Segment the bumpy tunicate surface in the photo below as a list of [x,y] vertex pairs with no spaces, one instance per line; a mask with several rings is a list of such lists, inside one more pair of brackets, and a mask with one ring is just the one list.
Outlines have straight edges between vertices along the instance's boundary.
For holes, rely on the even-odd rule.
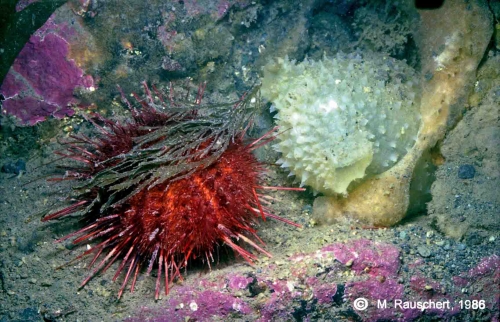
[[420,124],[420,116],[418,107],[417,78],[413,69],[404,62],[385,56],[374,54],[339,54],[333,58],[325,58],[318,62],[307,60],[297,64],[293,61],[279,58],[265,66],[261,89],[263,96],[273,103],[273,108],[278,112],[275,117],[280,128],[279,142],[274,146],[283,156],[277,161],[299,179],[302,185],[308,185],[317,191],[329,194],[346,193],[350,183],[357,179],[381,173],[390,168],[401,159],[414,144]]

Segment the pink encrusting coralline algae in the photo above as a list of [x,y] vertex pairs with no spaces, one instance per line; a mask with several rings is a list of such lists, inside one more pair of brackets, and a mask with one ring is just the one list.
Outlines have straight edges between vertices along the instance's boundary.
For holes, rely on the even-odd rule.
[[85,75],[83,70],[69,57],[70,46],[68,40],[74,36],[75,30],[66,24],[55,24],[53,15],[44,25],[31,36],[28,42],[21,51],[9,71],[0,88],[0,92],[4,97],[1,113],[16,116],[23,125],[33,125],[44,120],[50,116],[61,118],[72,115],[74,111],[70,105],[78,102],[73,93],[77,87],[90,91],[94,90],[94,79],[89,75]]
[[[395,245],[363,239],[330,244],[314,252],[293,254],[280,267],[288,267],[286,276],[280,275],[277,264],[273,262],[251,273],[231,273],[227,275],[223,272],[212,271],[206,278],[195,279],[181,287],[174,287],[162,309],[142,309],[138,316],[128,321],[183,321],[191,319],[225,319],[236,318],[261,321],[294,320],[298,317],[305,321],[311,321],[320,316],[326,318],[355,316],[362,321],[413,321],[426,318],[446,320],[466,318],[469,311],[460,308],[459,300],[484,300],[483,314],[488,314],[492,321],[498,321],[500,269],[500,258],[496,255],[484,258],[473,268],[454,277],[446,284],[418,273],[427,265],[425,261],[403,262],[400,248]],[[449,303],[449,307],[421,309],[402,306],[420,302]],[[368,307],[363,310],[356,309],[355,301],[360,298],[367,299]],[[408,270],[415,271],[410,277],[404,272]]]

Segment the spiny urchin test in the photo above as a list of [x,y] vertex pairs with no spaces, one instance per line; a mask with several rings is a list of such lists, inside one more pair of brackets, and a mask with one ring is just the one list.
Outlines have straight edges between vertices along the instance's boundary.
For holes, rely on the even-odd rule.
[[270,256],[258,243],[255,227],[259,217],[270,217],[297,226],[296,224],[273,214],[264,206],[263,189],[299,189],[262,186],[260,176],[264,169],[251,152],[275,138],[274,129],[253,142],[245,142],[244,137],[256,108],[258,87],[234,103],[205,106],[201,104],[204,86],[200,86],[194,102],[181,102],[174,99],[173,90],[166,96],[153,87],[153,93],[145,84],[146,98],[142,100],[135,96],[140,103],[140,110],[128,103],[134,119],[128,123],[120,123],[97,115],[88,119],[100,133],[96,139],[81,134],[72,136],[65,151],[59,153],[63,158],[75,160],[79,166],[65,166],[65,176],[54,180],[76,179],[80,181],[67,207],[43,217],[44,222],[79,212],[87,223],[84,227],[58,240],[62,241],[72,238],[74,244],[94,242],[93,246],[74,259],[94,254],[89,264],[90,274],[82,283],[81,288],[95,275],[106,270],[114,263],[120,261],[112,281],[124,276],[118,294],[119,298],[128,284],[133,292],[141,267],[145,267],[148,275],[155,267],[157,271],[155,298],[159,298],[162,281],[167,295],[171,281],[182,277],[180,271],[187,266],[188,261],[199,258],[209,265],[214,261],[213,254],[217,247],[224,244],[251,263],[257,257],[238,244],[237,240],[242,240],[257,250]]

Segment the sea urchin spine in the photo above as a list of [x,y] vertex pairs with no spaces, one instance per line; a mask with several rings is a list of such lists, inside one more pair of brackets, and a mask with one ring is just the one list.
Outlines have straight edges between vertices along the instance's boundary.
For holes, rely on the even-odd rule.
[[[95,275],[106,270],[121,257],[121,261],[113,278],[115,282],[123,271],[125,275],[118,294],[119,299],[131,279],[131,292],[134,289],[141,266],[147,266],[148,275],[155,265],[158,271],[154,298],[159,299],[162,277],[164,278],[165,294],[169,293],[169,284],[176,278],[181,278],[180,269],[186,267],[189,260],[200,258],[210,266],[215,248],[222,244],[226,244],[251,264],[257,257],[236,243],[240,239],[267,256],[272,256],[253,240],[261,243],[254,228],[260,216],[274,218],[295,226],[301,226],[273,214],[261,204],[259,189],[303,190],[298,188],[262,187],[259,178],[264,169],[252,153],[255,148],[274,140],[274,129],[250,144],[245,144],[243,138],[245,130],[232,137],[225,150],[211,163],[201,164],[177,177],[158,184],[145,186],[140,184],[148,177],[144,176],[132,185],[126,196],[118,194],[122,201],[107,208],[102,206],[116,197],[108,192],[112,185],[95,186],[74,198],[72,205],[41,219],[47,221],[63,217],[82,210],[88,225],[58,240],[59,241],[75,238],[73,244],[86,243],[98,238],[100,242],[78,256],[75,260],[94,253],[89,265],[90,275],[82,282],[81,288]],[[92,121],[101,134],[99,138],[91,139],[82,135],[72,136],[73,141],[69,143],[66,153],[60,153],[63,157],[72,159],[83,164],[81,168],[66,168],[66,179],[80,179],[88,183],[118,164],[125,162],[123,156],[132,151],[143,136],[162,127],[174,125],[192,120],[197,113],[189,113],[177,118],[159,111],[143,101],[141,111],[133,110],[134,122],[122,124],[100,117]],[[209,136],[181,160],[171,162],[176,166],[199,161],[203,158],[195,153],[212,144],[214,139]],[[139,153],[147,153],[150,144],[140,148]],[[115,186],[132,179],[123,177]],[[199,104],[201,97],[200,90],[195,102]],[[130,163],[125,163],[124,168],[131,167]]]

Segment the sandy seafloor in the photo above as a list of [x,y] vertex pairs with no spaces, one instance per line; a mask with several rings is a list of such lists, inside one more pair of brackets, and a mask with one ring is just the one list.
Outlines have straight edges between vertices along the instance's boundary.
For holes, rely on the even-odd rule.
[[[386,228],[361,227],[355,223],[318,225],[311,216],[313,197],[310,193],[284,192],[270,192],[276,198],[271,207],[274,213],[301,224],[304,228],[298,229],[270,219],[260,225],[258,231],[273,259],[259,254],[259,260],[252,268],[244,260],[221,254],[221,262],[210,269],[192,266],[183,274],[184,281],[173,284],[170,295],[154,300],[154,277],[141,274],[134,293],[126,292],[121,300],[115,300],[120,285],[111,281],[117,263],[107,272],[94,278],[83,288],[79,289],[80,282],[87,276],[86,259],[59,269],[55,268],[76,257],[86,246],[74,247],[70,242],[55,244],[54,240],[82,227],[76,218],[42,224],[40,210],[55,208],[71,189],[71,182],[49,183],[46,178],[54,173],[54,164],[46,164],[61,147],[57,141],[67,135],[67,121],[50,120],[50,125],[37,125],[35,129],[11,125],[11,119],[2,121],[0,166],[22,160],[27,164],[22,174],[0,172],[0,321],[119,321],[131,317],[138,321],[147,318],[160,321],[193,321],[197,320],[252,321],[267,316],[276,321],[336,321],[409,320],[498,321],[499,277],[498,269],[500,246],[499,225],[500,187],[500,119],[499,115],[500,93],[500,52],[493,41],[479,69],[477,83],[460,121],[447,135],[440,147],[442,157],[435,172],[435,179],[429,188],[432,198],[423,210],[413,214],[394,227]],[[488,308],[472,310],[429,312],[404,316],[370,309],[361,313],[353,309],[353,300],[344,290],[356,288],[351,284],[374,277],[382,290],[386,284],[388,293],[397,293],[415,299],[485,300]],[[387,278],[396,284],[390,287],[386,277],[372,276],[369,270],[357,271],[353,265],[338,259],[317,259],[318,250],[329,245],[351,245],[356,240],[364,240],[368,248],[379,252],[379,259],[371,258],[374,265],[380,265],[390,271]],[[282,18],[294,10],[277,2],[267,8],[260,4],[234,9],[231,18],[242,25],[272,14],[272,10],[283,10]],[[271,166],[266,181],[271,185],[294,186],[293,182],[284,171]],[[233,46],[229,53],[210,54],[214,61],[227,59],[243,48],[244,41]],[[297,39],[282,40],[278,37],[281,46],[278,52],[301,48]],[[200,13],[183,12],[198,29],[203,31],[205,20],[199,18]],[[322,28],[303,12],[304,25],[288,32],[302,32],[295,29]],[[218,24],[236,35],[241,32],[225,17]],[[305,52],[313,53],[322,37],[317,32],[310,37],[315,41]],[[219,307],[218,313],[203,315],[204,305]],[[260,152],[270,162],[277,156],[267,148]],[[92,8],[104,16],[109,7]],[[188,65],[188,60],[182,53],[177,60]],[[122,77],[105,82],[126,82]],[[487,267],[478,273],[477,266],[482,263]],[[197,64],[212,60],[198,57]],[[133,85],[141,78],[134,73]],[[331,294],[321,285],[330,285]],[[236,95],[222,91],[227,98]],[[180,10],[180,3],[174,2],[173,6]],[[392,253],[385,258],[384,249]],[[189,305],[199,303],[195,310]],[[467,281],[457,282],[457,276]],[[225,294],[216,299],[215,294]]]

